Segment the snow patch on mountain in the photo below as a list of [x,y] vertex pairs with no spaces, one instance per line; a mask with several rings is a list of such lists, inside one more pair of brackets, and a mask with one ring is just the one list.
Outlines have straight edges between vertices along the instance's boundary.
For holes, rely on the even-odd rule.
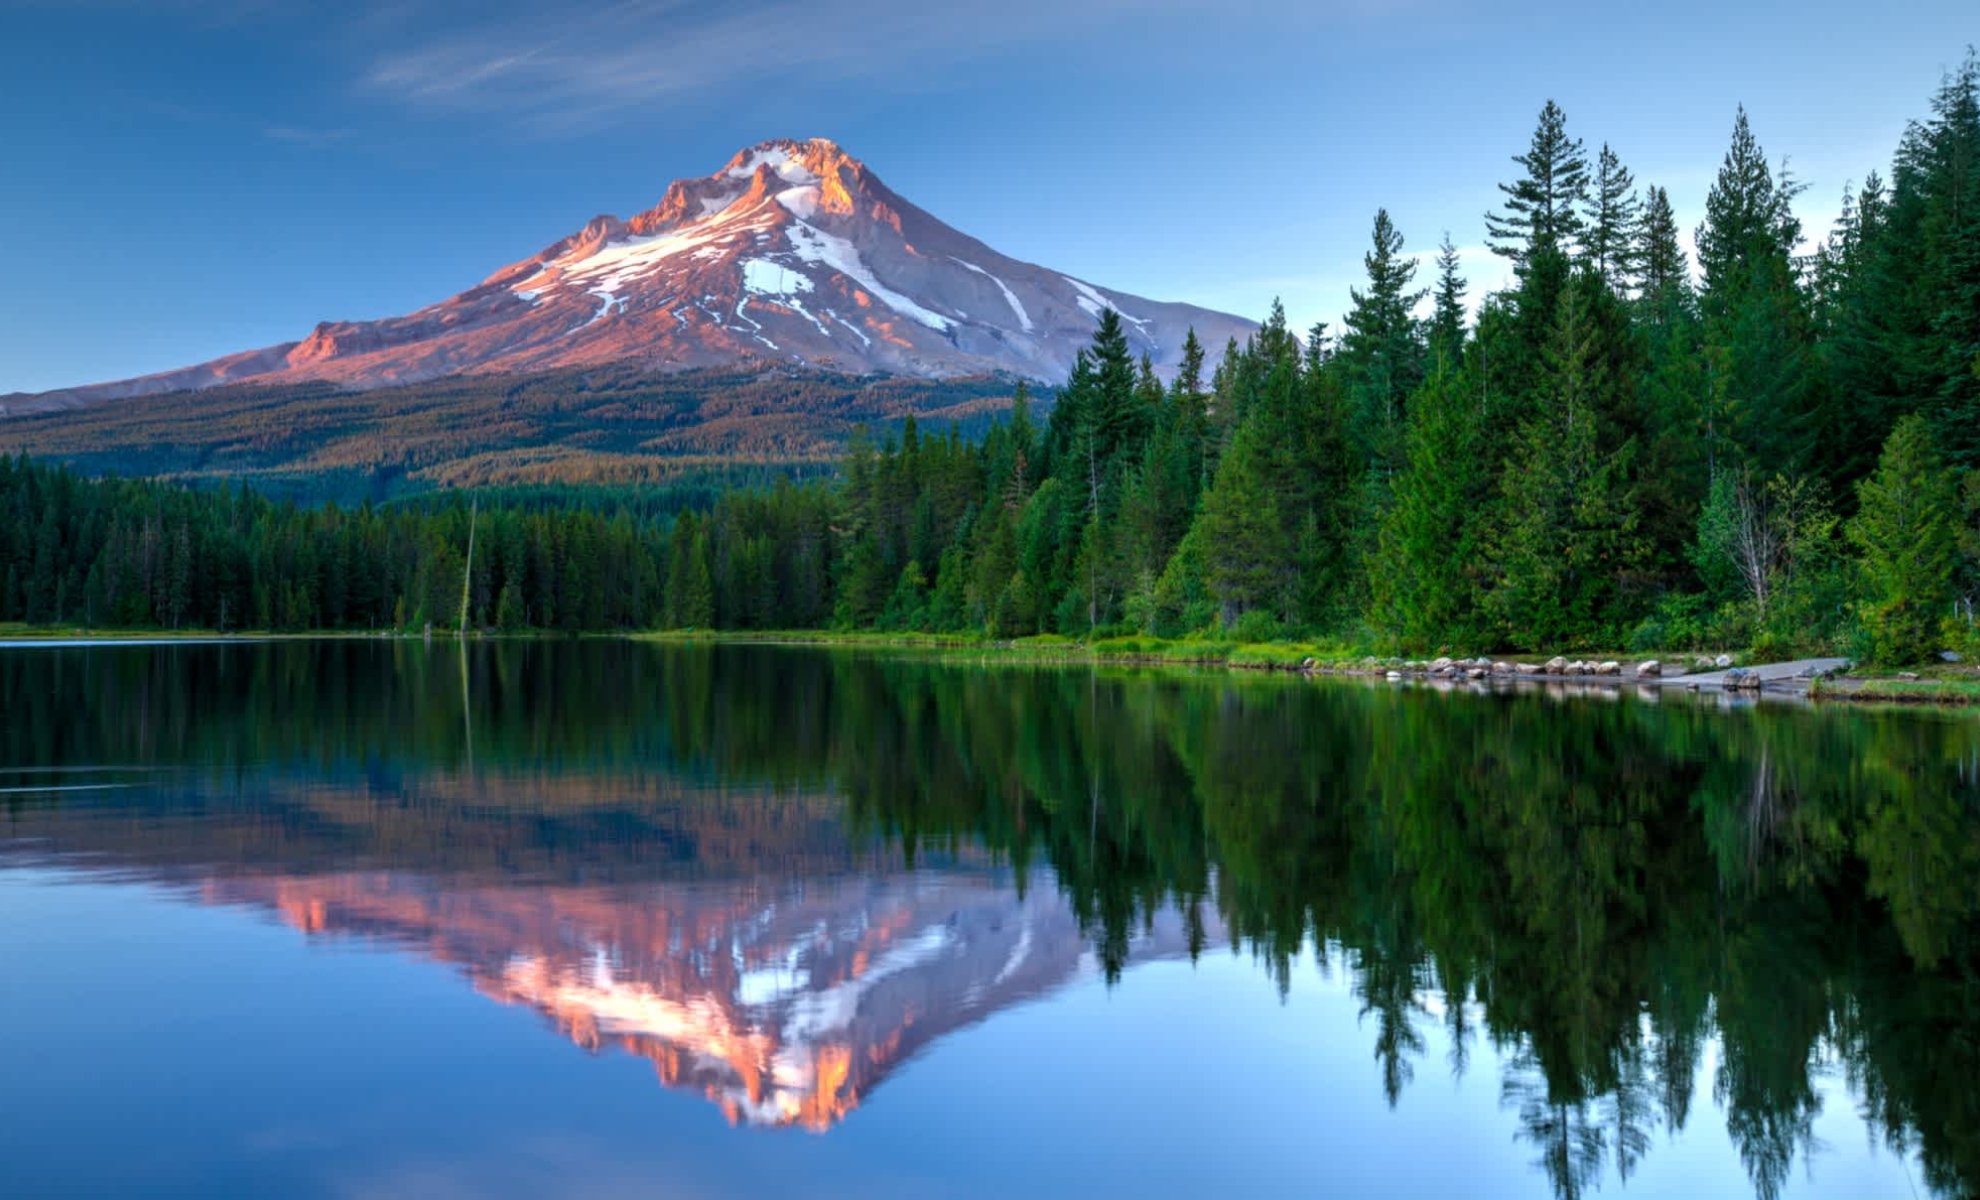
[[1076,303],[1097,322],[1105,309],[1115,306],[1090,285],[1068,276],[1062,276],[1065,282],[1074,288],[1077,293]]
[[[874,961],[865,972],[829,988],[804,994],[793,1004],[784,1032],[792,1048],[807,1048],[810,1042],[846,1028],[856,1015],[863,997],[877,984],[892,976],[918,968],[952,950],[957,939],[947,926],[936,925],[893,947]],[[807,1056],[801,1054],[792,1056],[803,1062]]]
[[814,217],[818,208],[819,190],[814,184],[784,189],[777,194],[776,199],[784,208],[800,219],[808,220]]
[[1000,289],[1018,320],[1023,331],[1032,332],[1034,328],[1030,316],[1015,293],[1000,277],[973,263],[951,256],[951,260],[971,271],[989,278]]
[[793,223],[787,232],[795,253],[804,260],[829,267],[850,279],[891,308],[930,328],[945,332],[951,331],[954,323],[948,318],[923,307],[908,297],[890,289],[878,281],[850,241],[827,233],[801,220]]
[[786,306],[804,317],[816,328],[820,335],[829,339],[831,335],[831,331],[793,295],[784,295],[778,297],[776,302]]
[[568,330],[564,336],[570,336],[606,318],[616,309],[623,311],[626,299],[607,289],[589,289],[588,295],[600,301],[600,306],[590,319]]
[[835,312],[828,314],[840,325],[860,339],[863,348],[871,345],[871,337],[856,326],[845,320]]
[[1013,948],[1005,963],[992,981],[992,987],[1000,986],[1021,968],[1029,956],[1032,947],[1033,933],[1031,922],[1027,920],[1022,926],[1019,939]]
[[813,284],[809,278],[783,265],[764,259],[744,259],[741,264],[743,286],[748,291],[764,295],[788,296],[811,291]]
[[614,293],[640,277],[650,274],[671,258],[692,251],[696,258],[720,258],[725,250],[713,244],[758,228],[762,220],[744,221],[739,218],[748,215],[726,213],[694,223],[680,230],[643,237],[636,236],[604,243],[587,256],[574,259],[566,254],[548,263],[538,273],[511,290],[520,297],[529,298],[528,293],[540,294],[565,281],[580,282],[589,290],[597,287]]
[[1111,308],[1125,322],[1131,325],[1145,337],[1151,337],[1148,328],[1149,322],[1145,319],[1131,315],[1114,302],[1103,295],[1091,285],[1068,276],[1062,278],[1077,291],[1076,303],[1098,323],[1104,310]]
[[748,179],[760,166],[767,165],[785,182],[797,184],[816,183],[817,176],[793,158],[788,148],[779,144],[756,147],[746,155],[741,162],[727,172],[730,177]]

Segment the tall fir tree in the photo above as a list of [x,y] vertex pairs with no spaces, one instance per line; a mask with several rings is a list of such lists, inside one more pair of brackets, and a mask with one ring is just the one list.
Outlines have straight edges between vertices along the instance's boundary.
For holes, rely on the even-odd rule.
[[1680,231],[1666,188],[1654,185],[1647,188],[1636,222],[1630,254],[1633,287],[1636,299],[1655,317],[1668,314],[1670,304],[1677,295],[1689,292],[1690,276],[1687,260],[1680,242]]
[[1586,199],[1583,219],[1585,255],[1592,268],[1619,294],[1626,294],[1632,277],[1639,202],[1634,190],[1635,179],[1606,142],[1598,153],[1593,185]]
[[1872,661],[1900,665],[1924,661],[1939,645],[1942,626],[1950,612],[1958,563],[1960,511],[1954,476],[1946,470],[1933,442],[1930,425],[1922,416],[1912,415],[1899,420],[1885,445],[1876,471],[1859,485],[1859,510],[1849,526],[1850,537],[1861,553],[1862,591],[1861,616]]
[[1980,58],[1970,49],[1962,64],[1947,76],[1931,100],[1931,116],[1908,129],[1893,166],[1891,252],[1908,258],[1901,266],[1907,297],[1895,297],[1908,337],[1889,347],[1950,461],[1961,467],[1980,467]]
[[1448,365],[1455,365],[1461,358],[1465,334],[1467,281],[1461,275],[1458,251],[1447,230],[1440,243],[1436,260],[1437,279],[1433,289],[1434,305],[1429,331],[1429,347],[1434,358]]
[[1580,212],[1588,188],[1588,165],[1581,141],[1567,136],[1565,112],[1550,98],[1542,108],[1528,151],[1512,159],[1525,170],[1521,179],[1498,185],[1505,197],[1503,211],[1486,215],[1487,235],[1494,252],[1512,260],[1523,276],[1535,256],[1549,251],[1568,252],[1583,228]]
[[1730,146],[1706,201],[1706,218],[1696,235],[1702,282],[1699,301],[1704,324],[1703,356],[1707,366],[1706,423],[1710,461],[1757,462],[1765,473],[1804,474],[1821,441],[1819,378],[1814,358],[1812,321],[1794,253],[1801,232],[1791,204],[1799,188],[1770,168],[1742,106],[1737,113]]
[[1919,407],[1908,391],[1896,344],[1904,339],[1900,329],[1903,305],[1898,297],[1895,270],[1902,270],[1887,241],[1888,201],[1881,177],[1873,171],[1855,193],[1845,188],[1841,210],[1829,238],[1816,257],[1813,282],[1813,310],[1823,371],[1829,382],[1813,469],[1843,495],[1875,466],[1880,445],[1901,412]]
[[1215,482],[1204,498],[1201,520],[1205,578],[1227,628],[1247,612],[1262,611],[1278,616],[1289,606],[1294,582],[1295,534],[1272,483],[1274,451],[1264,422],[1249,422],[1240,429],[1219,467]]
[[1627,392],[1628,335],[1615,297],[1592,271],[1582,270],[1564,294],[1548,348],[1542,402],[1520,430],[1502,474],[1496,516],[1485,540],[1494,576],[1486,599],[1502,636],[1516,644],[1536,647],[1578,636],[1617,637],[1628,589],[1637,576],[1637,553],[1631,538],[1636,523],[1629,488],[1636,443],[1619,417],[1632,409]]
[[1353,405],[1352,432],[1355,448],[1369,471],[1382,478],[1393,473],[1400,461],[1400,437],[1406,399],[1421,382],[1425,368],[1421,328],[1413,313],[1425,292],[1411,289],[1417,264],[1403,253],[1404,237],[1394,226],[1385,208],[1374,216],[1371,249],[1363,256],[1368,287],[1349,291],[1352,306],[1345,319],[1347,330],[1338,359],[1349,385]]
[[1449,360],[1441,357],[1430,379],[1412,403],[1405,444],[1405,466],[1395,481],[1393,502],[1382,520],[1369,571],[1372,623],[1393,638],[1396,650],[1414,652],[1473,643],[1480,634],[1475,624],[1478,517],[1488,499],[1488,477],[1477,440],[1477,411],[1462,380]]

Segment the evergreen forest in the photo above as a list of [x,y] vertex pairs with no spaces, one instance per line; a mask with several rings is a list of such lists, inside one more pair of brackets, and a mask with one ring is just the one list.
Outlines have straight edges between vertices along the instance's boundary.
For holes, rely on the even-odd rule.
[[1845,191],[1833,231],[1811,248],[1796,213],[1805,189],[1741,110],[1689,243],[1665,187],[1636,179],[1614,148],[1582,138],[1548,101],[1482,229],[1514,281],[1473,306],[1450,233],[1422,265],[1386,210],[1377,213],[1342,328],[1291,329],[1277,304],[1246,344],[1189,345],[1170,381],[1132,353],[1119,316],[1107,311],[1067,380],[1036,405],[1020,386],[1009,414],[971,437],[909,418],[896,435],[856,437],[835,478],[729,490],[701,505],[535,502],[460,492],[418,504],[304,507],[247,492],[90,477],[20,456],[0,464],[0,623],[212,629],[872,629],[980,635],[1305,640],[1372,652],[1742,647],[1770,655],[1830,649],[1882,663],[1919,662],[1947,649],[1972,650],[1980,579],[1980,62],[1971,51],[1932,93],[1887,163]]

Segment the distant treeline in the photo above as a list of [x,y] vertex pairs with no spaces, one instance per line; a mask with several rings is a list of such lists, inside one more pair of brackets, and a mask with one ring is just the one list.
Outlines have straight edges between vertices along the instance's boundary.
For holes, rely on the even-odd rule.
[[[1296,634],[1386,650],[1747,645],[1771,652],[1834,647],[1882,661],[1911,661],[1971,637],[1980,559],[1980,63],[1970,53],[1903,137],[1890,168],[1850,192],[1827,244],[1802,257],[1796,180],[1767,161],[1742,110],[1697,231],[1694,273],[1665,190],[1637,184],[1608,145],[1591,158],[1550,101],[1485,232],[1517,271],[1512,288],[1486,297],[1473,323],[1448,235],[1426,290],[1387,211],[1379,212],[1344,331],[1294,336],[1278,307],[1246,345],[1228,344],[1214,370],[1192,335],[1178,376],[1166,385],[1131,355],[1119,316],[1106,312],[1048,416],[1036,423],[1025,399],[979,438],[925,437],[912,421],[885,442],[856,441],[837,481],[733,492],[677,521],[633,511],[485,510],[467,601],[472,624],[505,627],[859,628],[1274,637]],[[286,628],[380,627],[457,619],[469,520],[465,501],[428,513],[282,509],[236,493],[194,495],[137,484],[91,484],[21,463],[0,478],[12,518],[0,533],[0,620]]]
[[477,626],[612,629],[651,627],[661,620],[659,565],[666,540],[660,521],[578,506],[531,511],[519,505],[474,509],[466,496],[437,511],[410,507],[302,508],[237,489],[195,490],[145,481],[85,479],[66,469],[20,459],[0,461],[0,621],[110,628],[324,630],[452,627],[459,620],[471,522],[476,536],[468,618]]

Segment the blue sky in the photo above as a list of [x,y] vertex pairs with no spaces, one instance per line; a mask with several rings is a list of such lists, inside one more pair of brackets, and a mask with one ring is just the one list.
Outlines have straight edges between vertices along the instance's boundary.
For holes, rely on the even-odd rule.
[[[1810,188],[1801,207],[1812,228],[1826,228],[1845,183],[1885,164],[1897,136],[1980,29],[1969,2],[1927,0],[1876,10],[1824,0],[1804,4],[1484,5],[1442,0],[1143,0],[1001,0],[988,4],[893,0],[593,0],[585,5],[427,0],[329,5],[286,0],[0,0],[0,247],[10,279],[0,294],[0,394],[122,377],[303,336],[316,321],[394,315],[447,296],[606,211],[624,215],[652,204],[672,178],[711,172],[739,147],[772,136],[832,136],[909,199],[1003,251],[1131,292],[1259,315],[1277,294],[1300,326],[1344,309],[1376,206],[1387,205],[1414,250],[1430,251],[1444,231],[1471,249],[1545,98],[1556,97],[1590,149],[1608,140],[1641,180],[1669,186],[1684,224],[1694,223],[1741,101],[1771,156],[1787,155]],[[1501,277],[1496,259],[1467,253],[1475,291]]]

